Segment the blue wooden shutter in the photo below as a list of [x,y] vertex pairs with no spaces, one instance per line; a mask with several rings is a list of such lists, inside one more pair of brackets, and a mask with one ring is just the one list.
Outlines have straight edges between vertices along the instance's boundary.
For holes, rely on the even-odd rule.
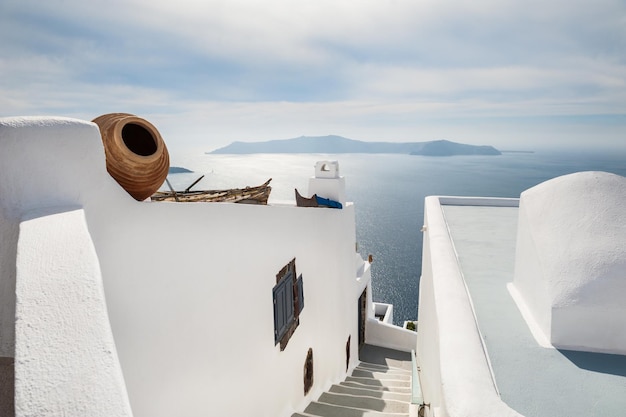
[[297,280],[296,284],[298,297],[298,308],[299,306],[298,314],[302,311],[304,306],[303,285],[303,279],[302,275],[300,275]]
[[283,280],[284,280],[286,299],[285,299],[287,315],[287,324],[290,325],[294,321],[295,311],[294,306],[294,302],[293,283],[294,279],[293,272],[290,271]]
[[293,276],[293,274],[289,273],[273,288],[274,310],[275,340],[275,344],[277,344],[286,332],[294,319]]

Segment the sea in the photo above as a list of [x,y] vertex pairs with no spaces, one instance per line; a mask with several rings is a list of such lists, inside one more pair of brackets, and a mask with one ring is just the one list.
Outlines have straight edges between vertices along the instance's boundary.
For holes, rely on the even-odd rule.
[[183,167],[193,172],[170,174],[168,178],[175,190],[183,190],[204,174],[202,179],[192,189],[223,189],[259,185],[271,178],[272,190],[268,204],[295,201],[294,188],[307,195],[308,179],[313,175],[316,161],[339,161],[340,175],[345,176],[347,199],[355,203],[357,244],[358,250],[364,258],[372,254],[372,291],[374,301],[394,304],[394,323],[400,325],[405,321],[418,319],[419,280],[421,273],[422,229],[425,197],[431,195],[502,197],[518,198],[521,192],[551,178],[580,171],[604,171],[626,176],[626,152],[614,153],[559,151],[538,152],[505,152],[498,156],[467,156],[433,157],[396,154],[279,154],[215,155],[202,152],[171,154],[171,166]]

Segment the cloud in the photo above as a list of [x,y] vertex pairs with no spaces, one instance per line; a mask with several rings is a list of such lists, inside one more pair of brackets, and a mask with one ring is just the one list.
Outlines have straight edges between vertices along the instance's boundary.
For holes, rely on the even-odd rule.
[[249,0],[93,0],[89,2],[74,0],[4,0],[0,6],[0,115],[49,113],[88,118],[110,111],[125,111],[152,116],[177,138],[193,138],[193,142],[297,136],[301,134],[334,133],[365,139],[410,140],[416,136],[455,134],[474,141],[492,126],[550,125],[542,118],[553,117],[563,126],[575,119],[607,114],[618,121],[607,135],[616,136],[626,112],[626,7],[622,0],[550,0],[477,0],[469,3],[449,0],[267,0],[260,2]]

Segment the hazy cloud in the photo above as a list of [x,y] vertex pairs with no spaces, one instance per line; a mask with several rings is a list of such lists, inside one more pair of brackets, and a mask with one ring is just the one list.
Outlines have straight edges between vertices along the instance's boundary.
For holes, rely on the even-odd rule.
[[447,0],[264,0],[177,0],[93,0],[89,2],[74,0],[4,0],[0,5],[0,115],[51,114],[88,118],[110,111],[127,111],[146,116],[169,132],[176,143],[205,144],[209,149],[231,139],[253,140],[309,134],[340,134],[361,139],[392,140],[424,140],[443,137],[478,142],[483,138],[545,144],[545,134],[557,141],[576,140],[583,143],[591,131],[608,146],[626,146],[626,4],[620,0],[555,0],[551,1],[485,0],[466,2]]

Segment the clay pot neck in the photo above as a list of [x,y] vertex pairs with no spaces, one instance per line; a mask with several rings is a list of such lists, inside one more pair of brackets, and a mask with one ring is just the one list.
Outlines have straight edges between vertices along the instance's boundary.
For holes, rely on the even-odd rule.
[[123,142],[130,151],[141,156],[149,156],[154,154],[157,150],[157,145],[153,136],[146,128],[138,124],[133,123],[129,123],[123,126],[121,134]]

